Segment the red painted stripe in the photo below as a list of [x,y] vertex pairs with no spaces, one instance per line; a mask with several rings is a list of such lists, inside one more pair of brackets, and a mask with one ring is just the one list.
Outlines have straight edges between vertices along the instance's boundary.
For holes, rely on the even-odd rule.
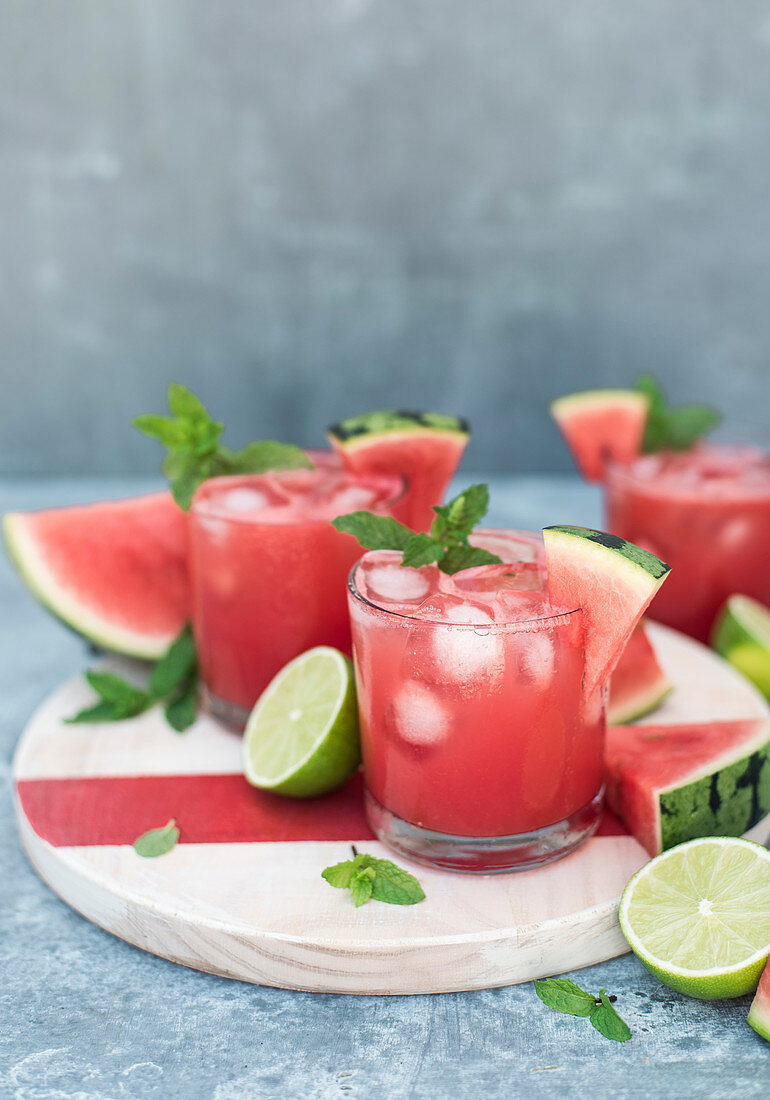
[[35,833],[54,846],[109,845],[131,844],[142,833],[176,817],[182,843],[338,840],[352,841],[373,839],[364,815],[361,778],[357,774],[345,787],[322,798],[306,801],[282,798],[254,790],[240,774],[209,775],[124,777],[22,780],[15,785],[22,808]]
[[[20,805],[36,834],[54,846],[115,845],[131,844],[142,833],[175,817],[179,826],[181,843],[239,843],[281,841],[362,841],[374,838],[364,816],[361,775],[356,775],[343,788],[324,797],[306,801],[281,798],[255,790],[239,774],[215,775],[120,777],[24,780],[16,783]],[[610,811],[606,811],[597,836],[627,835],[623,826]]]

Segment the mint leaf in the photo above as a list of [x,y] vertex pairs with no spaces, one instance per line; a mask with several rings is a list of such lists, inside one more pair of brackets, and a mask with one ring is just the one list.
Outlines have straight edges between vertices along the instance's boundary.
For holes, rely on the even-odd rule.
[[352,899],[356,908],[366,903],[373,896],[373,885],[375,877],[375,870],[371,867],[363,867],[353,873],[350,883],[350,887]]
[[354,903],[358,908],[370,899],[397,905],[414,904],[424,899],[425,895],[416,878],[390,861],[360,853],[352,860],[348,860],[326,868],[321,875],[331,886],[342,889],[350,889]]
[[605,989],[601,989],[599,994],[600,1004],[596,1005],[590,1015],[590,1023],[596,1030],[609,1039],[620,1042],[628,1041],[631,1037],[631,1032],[628,1026],[618,1014],[607,996]]
[[263,473],[269,470],[304,467],[313,468],[305,452],[298,447],[271,440],[253,442],[236,453],[220,444],[224,424],[212,418],[199,398],[185,387],[171,382],[167,395],[169,407],[174,416],[169,417],[147,414],[135,417],[132,422],[139,431],[163,444],[168,452],[163,464],[164,472],[169,481],[172,494],[178,505],[185,510],[189,509],[195,492],[201,483],[213,477],[239,473]]
[[66,724],[110,722],[121,720],[126,717],[112,702],[102,700],[98,703],[87,708],[64,720]]
[[[433,507],[438,519],[433,524],[444,534],[450,534],[453,538],[466,539],[473,529],[487,513],[489,505],[489,490],[487,484],[476,484],[466,489],[446,505]],[[431,534],[436,534],[432,528]]]
[[413,534],[408,540],[404,548],[401,565],[412,567],[420,567],[437,562],[445,554],[441,543],[427,534]]
[[339,531],[354,535],[362,546],[368,549],[385,549],[404,550],[407,544],[414,534],[411,530],[391,517],[378,515],[365,511],[357,511],[337,517],[330,522]]
[[134,841],[133,847],[140,856],[147,858],[153,858],[165,854],[174,848],[179,840],[180,832],[173,817],[165,826],[149,830]]
[[189,681],[166,706],[164,711],[166,720],[175,731],[182,733],[195,722],[197,711],[197,676],[193,676]]
[[710,406],[701,404],[691,404],[678,407],[669,406],[666,394],[654,376],[645,373],[635,381],[635,389],[645,395],[648,401],[648,413],[643,441],[643,451],[650,453],[665,449],[680,450],[687,449],[702,436],[714,428],[721,420],[720,414]]
[[189,680],[196,668],[196,651],[191,627],[188,622],[182,629],[179,635],[171,644],[165,654],[154,666],[150,681],[150,690],[156,699],[163,699],[175,692]]
[[100,698],[100,702],[79,712],[65,721],[69,724],[93,722],[117,721],[137,716],[147,709],[153,701],[150,695],[114,674],[95,670],[86,672],[86,680]]
[[438,564],[441,571],[446,574],[452,575],[465,569],[488,564],[500,564],[502,560],[496,555],[481,548],[463,545],[459,545],[448,548]]
[[595,997],[584,991],[569,979],[565,978],[549,978],[534,981],[535,991],[540,1000],[550,1008],[563,1013],[583,1017],[590,1017],[596,1006]]

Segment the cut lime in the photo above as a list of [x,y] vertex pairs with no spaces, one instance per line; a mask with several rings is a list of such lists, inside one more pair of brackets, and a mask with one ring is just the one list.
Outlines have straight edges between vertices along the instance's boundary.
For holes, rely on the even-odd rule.
[[311,649],[288,663],[274,678],[260,697],[247,722],[243,745],[243,762],[246,779],[255,787],[298,798],[314,797],[331,791],[351,776],[360,763],[360,741],[353,668],[348,658],[334,648],[321,646]]
[[634,953],[662,983],[689,996],[710,1000],[740,996],[755,989],[770,951],[770,852],[761,846],[739,838],[713,837],[692,840],[657,856],[630,880],[621,899],[619,914],[621,929]]
[[726,602],[716,619],[711,636],[711,646],[752,682],[770,699],[770,609],[753,599],[742,595],[733,595]]

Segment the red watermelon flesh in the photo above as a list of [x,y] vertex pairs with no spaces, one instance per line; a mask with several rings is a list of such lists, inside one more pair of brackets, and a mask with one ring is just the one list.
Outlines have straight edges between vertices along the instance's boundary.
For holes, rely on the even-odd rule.
[[590,481],[602,481],[608,461],[628,464],[640,455],[648,412],[648,398],[643,394],[634,390],[610,389],[586,391],[563,396],[552,402],[550,409],[583,476]]
[[405,478],[405,494],[392,511],[394,516],[413,530],[427,531],[435,517],[432,506],[441,503],[444,493],[460,462],[469,438],[468,425],[460,419],[439,414],[387,410],[349,419],[332,426],[328,431],[329,441],[341,458],[346,469],[357,474],[381,473],[399,474]]
[[671,691],[671,686],[657,659],[655,652],[644,628],[644,622],[640,622],[634,630],[611,676],[607,716],[610,725],[620,725],[636,720],[657,708]]
[[770,812],[770,721],[764,718],[696,724],[609,727],[605,750],[606,792],[608,804],[652,856],[683,841],[703,836],[742,836]]
[[155,659],[162,654],[190,616],[191,605],[187,567],[187,518],[168,493],[164,492],[125,500],[5,515],[3,529],[10,557],[33,594],[62,621],[103,648],[141,658]]
[[762,974],[757,991],[751,1005],[748,1017],[748,1023],[756,1032],[766,1040],[770,1040],[770,962],[768,962]]

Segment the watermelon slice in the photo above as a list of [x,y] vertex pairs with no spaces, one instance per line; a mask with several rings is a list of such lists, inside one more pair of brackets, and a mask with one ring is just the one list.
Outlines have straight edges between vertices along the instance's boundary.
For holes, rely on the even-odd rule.
[[101,647],[135,657],[158,659],[190,616],[190,595],[187,568],[187,520],[168,492],[117,501],[54,509],[32,513],[9,513],[4,517],[3,528],[8,553],[33,595],[66,624]]
[[763,972],[754,998],[752,1002],[748,1016],[748,1023],[758,1034],[766,1040],[770,1040],[770,962],[768,962]]
[[649,407],[648,396],[635,390],[617,389],[597,389],[562,396],[551,403],[550,410],[564,437],[583,476],[590,481],[603,481],[606,462],[630,463],[640,455]]
[[587,697],[609,678],[642,615],[670,571],[670,567],[649,552],[617,536],[581,527],[553,526],[543,530],[550,602],[554,605],[567,609],[582,608],[585,627],[585,667],[584,690]]
[[469,426],[465,420],[439,413],[398,410],[382,410],[351,417],[331,426],[327,431],[328,439],[348,470],[354,473],[376,473],[401,474],[405,478],[407,487],[403,498],[393,510],[395,517],[416,531],[427,531],[434,518],[433,505],[440,504],[447,486],[460,462],[469,438]]
[[656,709],[672,689],[658,661],[654,650],[644,628],[644,623],[640,622],[634,630],[611,676],[607,716],[610,725],[621,725],[634,721]]
[[764,718],[696,724],[621,727],[608,729],[605,753],[607,803],[652,856],[684,841],[703,836],[742,836],[770,812],[770,720]]

